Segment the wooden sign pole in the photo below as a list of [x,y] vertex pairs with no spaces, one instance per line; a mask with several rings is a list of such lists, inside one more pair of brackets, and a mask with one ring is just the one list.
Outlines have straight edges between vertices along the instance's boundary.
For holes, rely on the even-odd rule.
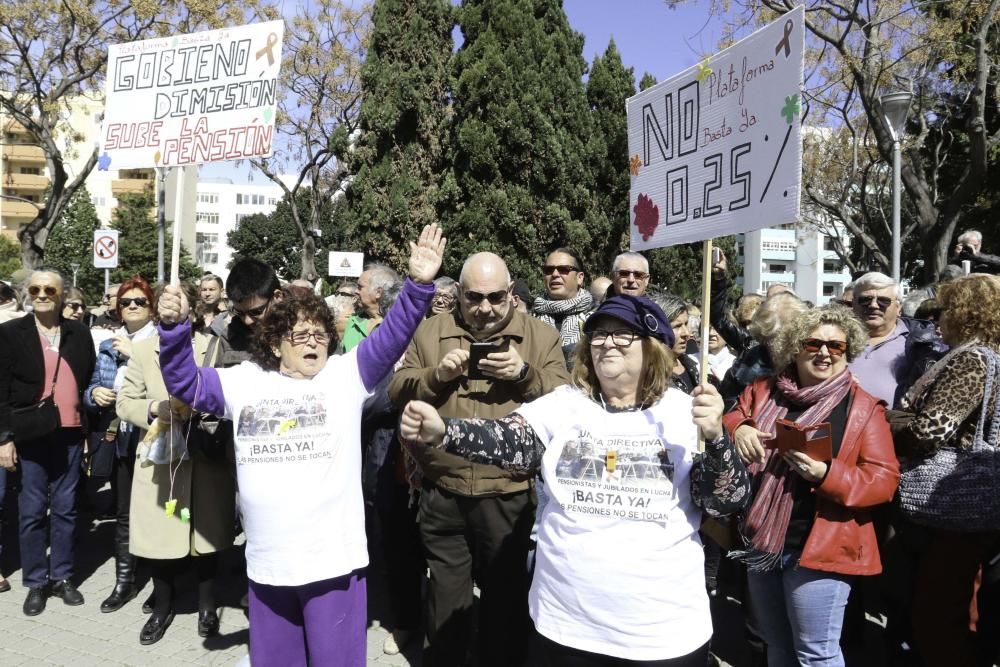
[[[709,315],[710,308],[713,243],[712,239],[708,239],[703,242],[703,279],[701,309],[700,359],[699,374],[699,383],[703,385],[707,383],[709,367],[708,351],[708,344],[710,324]],[[705,436],[699,434],[699,451],[704,451]]]
[[180,285],[179,271],[179,267],[181,240],[181,228],[184,212],[184,207],[185,195],[184,197],[186,167],[178,167],[177,172],[175,199],[171,256],[170,275],[170,284],[175,285]]

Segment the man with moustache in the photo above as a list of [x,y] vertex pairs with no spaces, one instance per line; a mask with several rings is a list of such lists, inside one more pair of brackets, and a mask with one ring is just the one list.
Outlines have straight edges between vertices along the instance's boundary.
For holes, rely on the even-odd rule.
[[[429,649],[424,664],[439,667],[465,664],[473,635],[473,571],[480,590],[478,664],[508,667],[521,664],[530,627],[527,612],[528,581],[525,565],[535,508],[526,476],[513,474],[498,467],[474,463],[432,447],[414,444],[410,450],[424,474],[418,521],[430,572],[427,626]],[[390,382],[389,396],[399,409],[412,399],[432,403],[444,417],[498,418],[570,381],[555,329],[513,308],[512,281],[504,261],[493,253],[477,253],[466,259],[458,285],[458,309],[426,319],[415,333],[402,366]],[[478,365],[486,379],[469,379],[470,347],[475,342],[496,342],[507,350],[490,353]]]
[[618,255],[613,262],[612,275],[615,293],[636,296],[645,296],[649,283],[650,277],[648,260],[638,252],[625,252]]

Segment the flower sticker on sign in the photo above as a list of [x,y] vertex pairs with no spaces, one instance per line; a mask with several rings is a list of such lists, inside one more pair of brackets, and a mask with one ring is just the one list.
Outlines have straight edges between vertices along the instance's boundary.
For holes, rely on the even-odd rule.
[[630,246],[633,251],[704,240],[799,220],[801,168],[801,127],[799,103],[803,71],[804,9],[800,6],[736,44],[627,100],[631,211]]

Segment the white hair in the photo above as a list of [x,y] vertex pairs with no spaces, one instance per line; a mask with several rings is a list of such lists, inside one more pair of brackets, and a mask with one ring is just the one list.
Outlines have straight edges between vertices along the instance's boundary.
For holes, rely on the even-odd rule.
[[621,253],[615,257],[612,267],[612,272],[616,272],[619,268],[622,261],[626,259],[639,259],[643,261],[646,267],[645,272],[649,273],[649,263],[647,258],[643,255],[641,253],[628,251]]
[[982,233],[979,231],[974,229],[970,229],[963,232],[957,239],[960,244],[966,239],[974,241],[980,244],[982,243]]
[[879,272],[869,272],[858,278],[854,283],[854,290],[856,295],[867,290],[874,289],[879,290],[891,287],[895,287],[896,297],[901,298],[898,284],[890,277]]

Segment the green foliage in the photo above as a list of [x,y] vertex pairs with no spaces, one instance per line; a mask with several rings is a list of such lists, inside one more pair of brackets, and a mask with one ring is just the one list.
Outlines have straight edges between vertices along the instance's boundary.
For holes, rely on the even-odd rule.
[[[650,262],[651,283],[700,306],[702,298],[702,290],[703,242],[696,242],[651,250],[645,253]],[[736,260],[734,235],[713,239],[713,245],[722,249],[727,259],[728,277],[733,285],[732,296],[737,298],[743,290],[735,285],[735,278],[742,273],[742,268]]]
[[643,91],[657,84],[657,80],[651,73],[647,72],[642,75],[639,85],[639,90]]
[[[243,219],[237,228],[229,232],[227,239],[229,245],[233,250],[233,260],[230,265],[240,259],[251,257],[258,259],[272,266],[281,279],[292,280],[301,276],[302,251],[300,235],[292,217],[291,205],[286,194],[278,203],[274,211],[269,214],[255,214]],[[320,229],[323,233],[322,237],[316,240],[316,263],[319,274],[326,276],[328,257],[327,250],[338,249],[333,239],[335,232],[331,215],[334,205],[328,205],[320,214]],[[306,210],[310,204],[312,194],[309,188],[300,188],[297,194],[300,210]]]
[[8,281],[13,273],[23,267],[21,260],[21,247],[4,235],[0,235],[0,277]]
[[48,236],[45,246],[45,266],[59,269],[71,283],[73,276],[73,266],[77,267],[77,285],[85,293],[88,304],[93,305],[99,302],[104,286],[104,270],[93,268],[93,243],[94,233],[101,225],[85,184],[75,192],[59,221]]
[[618,239],[612,239],[611,225],[593,199],[593,156],[604,151],[603,142],[589,143],[594,133],[582,79],[586,66],[582,56],[583,37],[571,29],[559,0],[466,0],[458,11],[465,42],[454,57],[452,88],[455,112],[452,139],[455,151],[453,171],[460,198],[450,203],[446,220],[450,251],[445,270],[455,275],[463,258],[476,251],[490,250],[505,258],[513,275],[527,279],[536,289],[540,283],[539,266],[548,248],[565,244],[580,250],[588,266],[600,265]]
[[[143,194],[131,194],[117,196],[118,204],[113,213],[112,226],[119,231],[119,267],[110,271],[110,283],[119,283],[136,274],[140,275],[152,284],[157,276],[158,244],[158,233],[156,220],[154,215],[155,207],[154,194],[151,192]],[[188,251],[182,244],[179,271],[181,280],[187,280],[199,277],[203,272],[194,264]],[[165,269],[169,275],[169,254],[172,243],[171,236],[172,223],[168,219],[165,243],[166,254]]]
[[361,72],[363,99],[360,112],[362,135],[349,161],[350,169],[356,176],[347,194],[349,214],[345,216],[345,236],[336,239],[346,245],[336,249],[364,251],[369,258],[385,262],[400,270],[405,269],[409,254],[408,241],[416,239],[423,225],[439,221],[443,204],[455,191],[447,178],[448,142],[448,74],[453,45],[451,34],[454,24],[452,9],[447,0],[378,0],[374,6],[368,55]]

